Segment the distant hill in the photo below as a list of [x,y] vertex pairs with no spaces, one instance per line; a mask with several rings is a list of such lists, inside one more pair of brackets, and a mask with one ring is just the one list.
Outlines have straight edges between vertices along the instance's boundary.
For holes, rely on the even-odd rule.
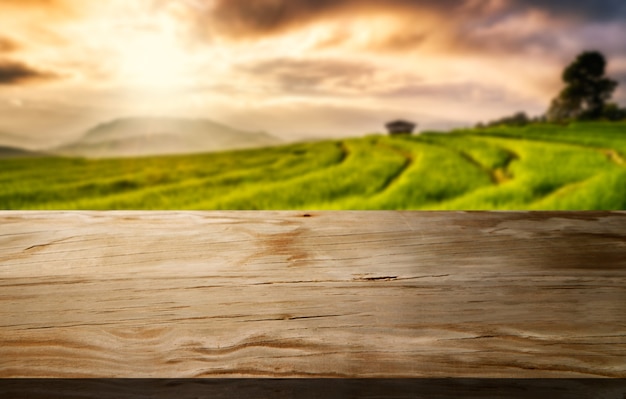
[[0,145],[0,159],[9,158],[32,157],[37,157],[44,156],[45,154],[38,152],[28,150],[21,148],[9,146]]
[[29,138],[11,133],[6,132],[4,131],[0,131],[0,147],[26,148],[32,148],[34,143],[32,142],[32,138]]
[[135,117],[118,119],[98,125],[87,131],[78,141],[53,149],[54,153],[62,155],[94,157],[108,157],[135,156],[208,152],[271,146],[281,144],[280,140],[266,133],[241,131],[206,119],[167,118],[147,117]]

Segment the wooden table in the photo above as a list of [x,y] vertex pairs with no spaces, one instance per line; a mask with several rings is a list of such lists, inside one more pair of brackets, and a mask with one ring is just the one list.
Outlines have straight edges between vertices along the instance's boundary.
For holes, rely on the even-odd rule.
[[16,212],[0,211],[0,377],[323,377],[356,378],[513,377],[517,378],[626,377],[626,212],[400,212],[396,211],[334,212],[126,212]]

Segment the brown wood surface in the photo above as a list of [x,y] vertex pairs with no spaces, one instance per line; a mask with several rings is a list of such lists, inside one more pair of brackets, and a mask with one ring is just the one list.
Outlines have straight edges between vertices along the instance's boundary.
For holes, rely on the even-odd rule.
[[309,212],[4,212],[0,212],[0,377],[520,377],[626,377],[626,213],[614,212]]

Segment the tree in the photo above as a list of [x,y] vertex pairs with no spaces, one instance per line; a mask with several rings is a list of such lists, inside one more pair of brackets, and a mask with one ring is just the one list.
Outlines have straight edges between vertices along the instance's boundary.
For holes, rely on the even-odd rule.
[[626,108],[620,108],[617,104],[613,103],[609,103],[605,105],[603,112],[603,117],[610,121],[619,121],[626,120]]
[[596,51],[582,52],[563,72],[562,79],[566,85],[557,97],[553,100],[547,113],[548,119],[552,121],[563,121],[575,119],[600,119],[603,115],[606,101],[610,99],[618,83],[605,76],[606,60],[602,54]]
[[520,111],[510,116],[503,117],[499,119],[487,122],[486,124],[480,123],[475,127],[479,128],[487,127],[504,126],[524,126],[528,124],[533,120],[524,112]]

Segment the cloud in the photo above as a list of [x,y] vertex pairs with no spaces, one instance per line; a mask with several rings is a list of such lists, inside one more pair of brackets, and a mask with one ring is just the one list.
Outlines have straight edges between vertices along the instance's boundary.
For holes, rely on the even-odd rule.
[[[74,0],[0,0],[0,51],[31,50],[36,47],[57,46],[62,42],[66,42],[58,30],[64,23],[80,21],[87,9],[87,4],[95,4],[91,2],[78,2]],[[77,41],[76,36],[71,39]]]
[[380,72],[375,66],[361,62],[333,59],[305,59],[275,58],[277,59],[261,60],[249,65],[242,65],[237,68],[240,72],[257,82],[263,82],[268,89],[276,92],[275,94],[296,94],[319,95],[328,94],[337,95],[353,93],[362,93],[373,87]]
[[573,17],[584,20],[601,22],[622,20],[626,15],[626,3],[622,0],[561,0],[546,2],[542,0],[512,0],[508,1],[498,0],[479,1],[471,0],[388,0],[384,1],[374,0],[216,0],[211,10],[213,21],[223,30],[236,36],[275,34],[290,28],[297,28],[317,20],[340,14],[344,17],[352,17],[359,14],[368,14],[384,12],[404,13],[409,12],[416,14],[430,11],[438,13],[449,19],[460,19],[471,20],[488,17],[493,21],[521,12],[542,11],[555,17]]
[[499,88],[490,87],[484,84],[479,84],[467,82],[460,82],[458,83],[441,83],[437,84],[429,83],[414,83],[400,86],[387,90],[380,90],[375,93],[384,98],[421,98],[436,99],[440,100],[452,97],[463,103],[481,101],[488,101],[492,102],[505,100],[507,92]]
[[0,35],[0,53],[6,52],[4,53],[12,52],[17,50],[21,47],[19,43],[18,43],[12,39],[7,37],[1,37]]
[[0,60],[0,85],[14,85],[34,82],[55,79],[59,76],[51,72],[41,71],[36,69],[26,64],[19,62],[7,60]]
[[512,3],[512,10],[515,11],[521,9],[535,8],[544,10],[555,16],[563,15],[568,16],[573,16],[588,21],[604,22],[611,21],[620,21],[626,18],[626,3],[622,0],[596,0],[592,1],[586,0],[553,0],[549,1],[541,0],[517,0]]
[[[250,120],[251,125],[262,121],[268,130],[305,133],[367,131],[393,117],[415,118],[422,125],[433,126],[439,121],[472,123],[523,110],[532,113],[545,109],[562,85],[559,77],[564,66],[583,50],[594,49],[604,52],[612,69],[609,75],[622,81],[615,98],[626,99],[625,63],[626,0],[558,0],[549,2],[537,0],[112,0],[104,2],[79,0],[0,0],[0,86],[0,95],[24,100],[46,98],[60,108],[78,103],[122,113],[150,112],[220,114],[217,104],[224,110],[242,110],[233,120]],[[51,81],[62,78],[55,85],[29,86],[27,90],[14,90],[9,86]],[[149,59],[171,61],[182,67],[168,73],[162,62],[145,62]],[[172,77],[174,90],[159,87],[168,77]],[[120,93],[114,99],[94,92],[99,90]],[[169,92],[168,96],[149,94],[151,80],[157,92]],[[259,106],[254,118],[245,116]],[[145,78],[146,88],[137,83]]]
[[[439,14],[440,18],[448,19],[470,14],[480,15],[493,8],[493,3],[499,3],[500,0],[479,1],[467,0],[346,0],[213,0],[213,6],[201,15],[197,23],[203,26],[211,26],[210,31],[237,39],[244,38],[248,39],[281,34],[291,30],[297,30],[318,22],[333,20],[351,22],[358,18],[385,15],[394,15],[401,20],[413,20],[413,25],[420,23],[426,15]],[[401,47],[415,39],[422,40],[423,33],[418,34],[398,35],[393,41]],[[404,28],[407,24],[399,23],[397,28]],[[388,32],[376,32],[382,34]]]
[[63,0],[2,0],[2,5],[13,6],[18,6],[22,7],[27,6],[50,6],[55,7],[65,3],[67,3]]
[[44,12],[53,12],[57,11],[62,12],[69,12],[72,8],[72,0],[2,0],[0,3],[0,8],[10,9],[23,12],[33,12],[37,13]]
[[41,28],[45,29],[56,23],[77,19],[81,16],[80,10],[85,8],[85,6],[89,2],[83,1],[82,3],[75,0],[0,0],[0,20],[2,20],[2,29],[11,33],[15,30],[21,31],[26,30],[36,30]]
[[197,31],[237,40],[252,40],[286,34],[292,31],[301,30],[318,23],[327,23],[331,21],[347,26],[360,18],[366,21],[386,15],[395,21],[382,27],[364,24],[357,27],[361,32],[348,29],[339,30],[321,42],[319,47],[340,46],[369,28],[371,37],[368,43],[361,43],[365,50],[403,52],[408,50],[425,48],[435,51],[453,51],[468,52],[479,51],[504,53],[514,51],[542,52],[547,55],[554,50],[593,45],[598,43],[578,31],[581,27],[595,24],[608,32],[599,36],[609,38],[607,23],[623,25],[626,18],[626,3],[622,0],[560,0],[547,2],[539,0],[295,0],[212,0],[212,6],[197,12],[196,19]]
[[325,0],[298,0],[294,1],[278,0],[218,0],[211,12],[211,16],[218,29],[234,36],[251,36],[277,33],[294,26],[309,22],[339,8],[344,5],[347,1]]
[[17,7],[21,8],[34,7],[56,7],[61,5],[65,1],[61,0],[3,0],[0,3],[1,6],[6,7]]

